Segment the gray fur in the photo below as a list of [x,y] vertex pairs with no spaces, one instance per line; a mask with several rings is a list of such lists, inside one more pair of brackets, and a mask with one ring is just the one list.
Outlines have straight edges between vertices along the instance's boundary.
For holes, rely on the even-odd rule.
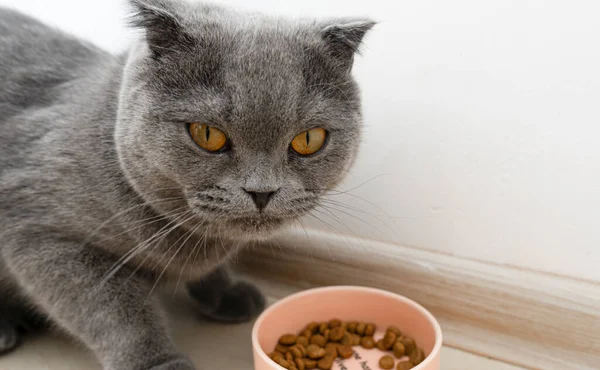
[[[256,287],[234,280],[223,263],[248,241],[266,238],[316,206],[321,196],[339,182],[356,157],[361,125],[359,91],[350,73],[352,60],[365,33],[374,25],[371,21],[358,19],[314,20],[290,20],[238,12],[217,6],[162,0],[131,0],[134,12],[131,23],[146,35],[124,55],[115,56],[15,12],[0,8],[0,286],[0,343],[12,348],[17,340],[14,334],[47,322],[69,332],[93,350],[106,370],[193,369],[193,365],[177,351],[168,334],[161,311],[151,292],[158,285],[186,285],[201,314],[218,321],[235,322],[249,319],[264,307],[264,300]],[[188,137],[188,122],[209,122],[229,135],[232,149],[215,155],[202,150]],[[325,127],[330,137],[323,151],[303,159],[288,149],[294,135],[314,127]],[[259,211],[246,191],[276,192],[264,210]]]

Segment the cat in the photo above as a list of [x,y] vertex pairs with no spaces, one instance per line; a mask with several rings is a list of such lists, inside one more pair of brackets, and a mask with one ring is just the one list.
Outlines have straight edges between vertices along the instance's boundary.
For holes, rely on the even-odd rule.
[[143,34],[125,54],[113,55],[10,9],[0,9],[0,268],[0,353],[15,349],[23,332],[54,325],[91,349],[105,370],[192,370],[195,366],[176,348],[167,331],[163,312],[153,293],[158,286],[185,286],[200,315],[221,322],[244,322],[261,312],[266,302],[258,288],[232,275],[225,262],[249,241],[264,240],[313,209],[327,192],[340,183],[357,156],[362,124],[359,88],[351,73],[354,57],[374,22],[368,19],[348,18],[315,20],[289,19],[233,10],[227,7],[174,0],[129,0],[132,11],[131,25]]

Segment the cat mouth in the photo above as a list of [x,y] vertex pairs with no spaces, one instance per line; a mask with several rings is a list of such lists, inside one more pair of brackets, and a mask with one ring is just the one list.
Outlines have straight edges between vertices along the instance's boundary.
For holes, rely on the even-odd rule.
[[251,234],[259,234],[263,236],[280,228],[284,223],[284,219],[263,215],[252,217],[249,216],[235,217],[228,219],[226,223],[244,233]]

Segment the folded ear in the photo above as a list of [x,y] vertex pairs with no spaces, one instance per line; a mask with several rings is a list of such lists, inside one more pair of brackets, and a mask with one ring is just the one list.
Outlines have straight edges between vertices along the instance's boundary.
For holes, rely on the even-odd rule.
[[146,39],[149,47],[155,57],[159,57],[172,51],[179,50],[183,47],[189,46],[195,39],[186,33],[183,24],[181,13],[183,4],[170,0],[129,0],[133,9],[133,13],[130,18],[130,23],[132,27],[144,30],[146,34]]
[[321,36],[326,43],[329,50],[334,57],[339,59],[346,67],[350,69],[353,63],[354,55],[358,53],[364,37],[369,30],[377,23],[368,19],[339,19],[330,21],[320,30]]

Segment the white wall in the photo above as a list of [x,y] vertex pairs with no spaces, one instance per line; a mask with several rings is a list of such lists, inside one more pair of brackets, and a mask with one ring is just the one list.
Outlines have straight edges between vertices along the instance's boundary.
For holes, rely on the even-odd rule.
[[[372,179],[349,194],[330,197],[362,211],[343,209],[354,216],[335,211],[340,220],[359,235],[476,259],[600,281],[600,229],[597,216],[600,206],[600,1],[456,0],[297,0],[228,0],[223,2],[278,13],[298,15],[370,15],[381,22],[367,40],[363,58],[357,61],[356,73],[363,86],[365,103],[366,139],[357,167],[343,188],[349,189]],[[126,32],[121,24],[121,1],[37,0],[0,0],[0,5],[9,3],[112,50],[122,50],[127,44]],[[322,210],[314,214],[342,232],[348,232]],[[363,213],[384,214],[368,202],[376,203],[390,215],[375,219]],[[368,224],[355,220],[356,216],[365,219]],[[315,220],[306,221],[327,228]]]

